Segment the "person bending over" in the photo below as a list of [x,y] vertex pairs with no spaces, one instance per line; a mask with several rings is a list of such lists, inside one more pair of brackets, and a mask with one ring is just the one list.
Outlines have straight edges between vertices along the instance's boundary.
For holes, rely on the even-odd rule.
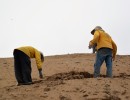
[[14,57],[14,70],[16,79],[18,83],[17,85],[29,85],[33,83],[32,80],[31,74],[32,70],[31,65],[31,58],[35,58],[37,67],[39,72],[39,77],[42,78],[43,78],[42,67],[42,65],[44,61],[44,57],[42,53],[43,52],[38,51],[36,48],[29,46],[24,46],[22,47],[21,47],[14,49],[13,53]]

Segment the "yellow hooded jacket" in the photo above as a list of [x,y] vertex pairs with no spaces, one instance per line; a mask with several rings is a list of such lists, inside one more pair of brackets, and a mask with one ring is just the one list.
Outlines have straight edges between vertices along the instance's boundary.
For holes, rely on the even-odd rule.
[[35,58],[38,70],[39,69],[43,68],[42,67],[42,63],[43,63],[41,60],[41,56],[40,52],[36,49],[30,46],[26,46],[17,48],[16,49],[21,51],[25,53],[25,54],[31,58]]
[[113,57],[115,58],[116,53],[117,51],[117,47],[115,43],[112,39],[109,34],[106,33],[102,30],[96,30],[94,34],[94,36],[92,40],[91,39],[90,44],[95,45],[93,44],[97,43],[97,50],[104,47],[109,48],[113,50]]

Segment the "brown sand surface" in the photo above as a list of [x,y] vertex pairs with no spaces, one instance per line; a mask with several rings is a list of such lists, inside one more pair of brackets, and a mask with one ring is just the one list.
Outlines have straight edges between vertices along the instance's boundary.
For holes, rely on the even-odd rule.
[[31,59],[32,63],[32,77],[34,84],[30,85],[26,85],[16,86],[16,82],[14,74],[14,59],[12,58],[0,58],[0,100],[130,100],[130,55],[118,55],[117,54],[116,59],[113,63],[113,78],[105,78],[106,72],[105,62],[101,68],[101,77],[97,78],[93,78],[93,66],[95,58],[95,54],[68,54],[66,55],[46,56],[45,59],[43,66],[44,79],[39,79],[38,71],[36,65],[35,59]]

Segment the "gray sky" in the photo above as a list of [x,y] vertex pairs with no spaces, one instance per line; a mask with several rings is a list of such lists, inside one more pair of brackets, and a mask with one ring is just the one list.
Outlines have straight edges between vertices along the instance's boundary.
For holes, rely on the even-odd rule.
[[99,25],[108,33],[109,33],[117,45],[118,49],[117,54],[122,55],[130,54],[130,46],[128,46],[130,34],[130,15],[129,11],[130,7],[130,0],[0,0],[0,47],[1,45],[0,52],[0,57],[12,57],[13,55],[12,53],[14,48],[29,45],[34,47],[41,51],[46,55],[52,55],[74,53],[90,53],[93,51],[88,48],[88,42],[94,37],[89,33],[95,26]]

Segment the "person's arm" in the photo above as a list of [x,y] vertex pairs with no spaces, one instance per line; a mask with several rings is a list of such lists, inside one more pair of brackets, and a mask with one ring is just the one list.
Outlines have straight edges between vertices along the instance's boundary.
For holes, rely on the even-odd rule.
[[99,38],[99,32],[97,31],[95,31],[93,39],[89,42],[89,48],[92,48],[97,42]]
[[39,51],[35,50],[35,57],[37,66],[39,73],[39,77],[42,78],[43,78],[42,67],[43,61],[41,60],[41,56]]
[[114,41],[112,40],[113,53],[113,60],[114,62],[117,51],[117,47]]
[[37,50],[35,50],[35,58],[37,66],[38,69],[42,69],[42,67],[43,61],[42,63],[40,52]]

